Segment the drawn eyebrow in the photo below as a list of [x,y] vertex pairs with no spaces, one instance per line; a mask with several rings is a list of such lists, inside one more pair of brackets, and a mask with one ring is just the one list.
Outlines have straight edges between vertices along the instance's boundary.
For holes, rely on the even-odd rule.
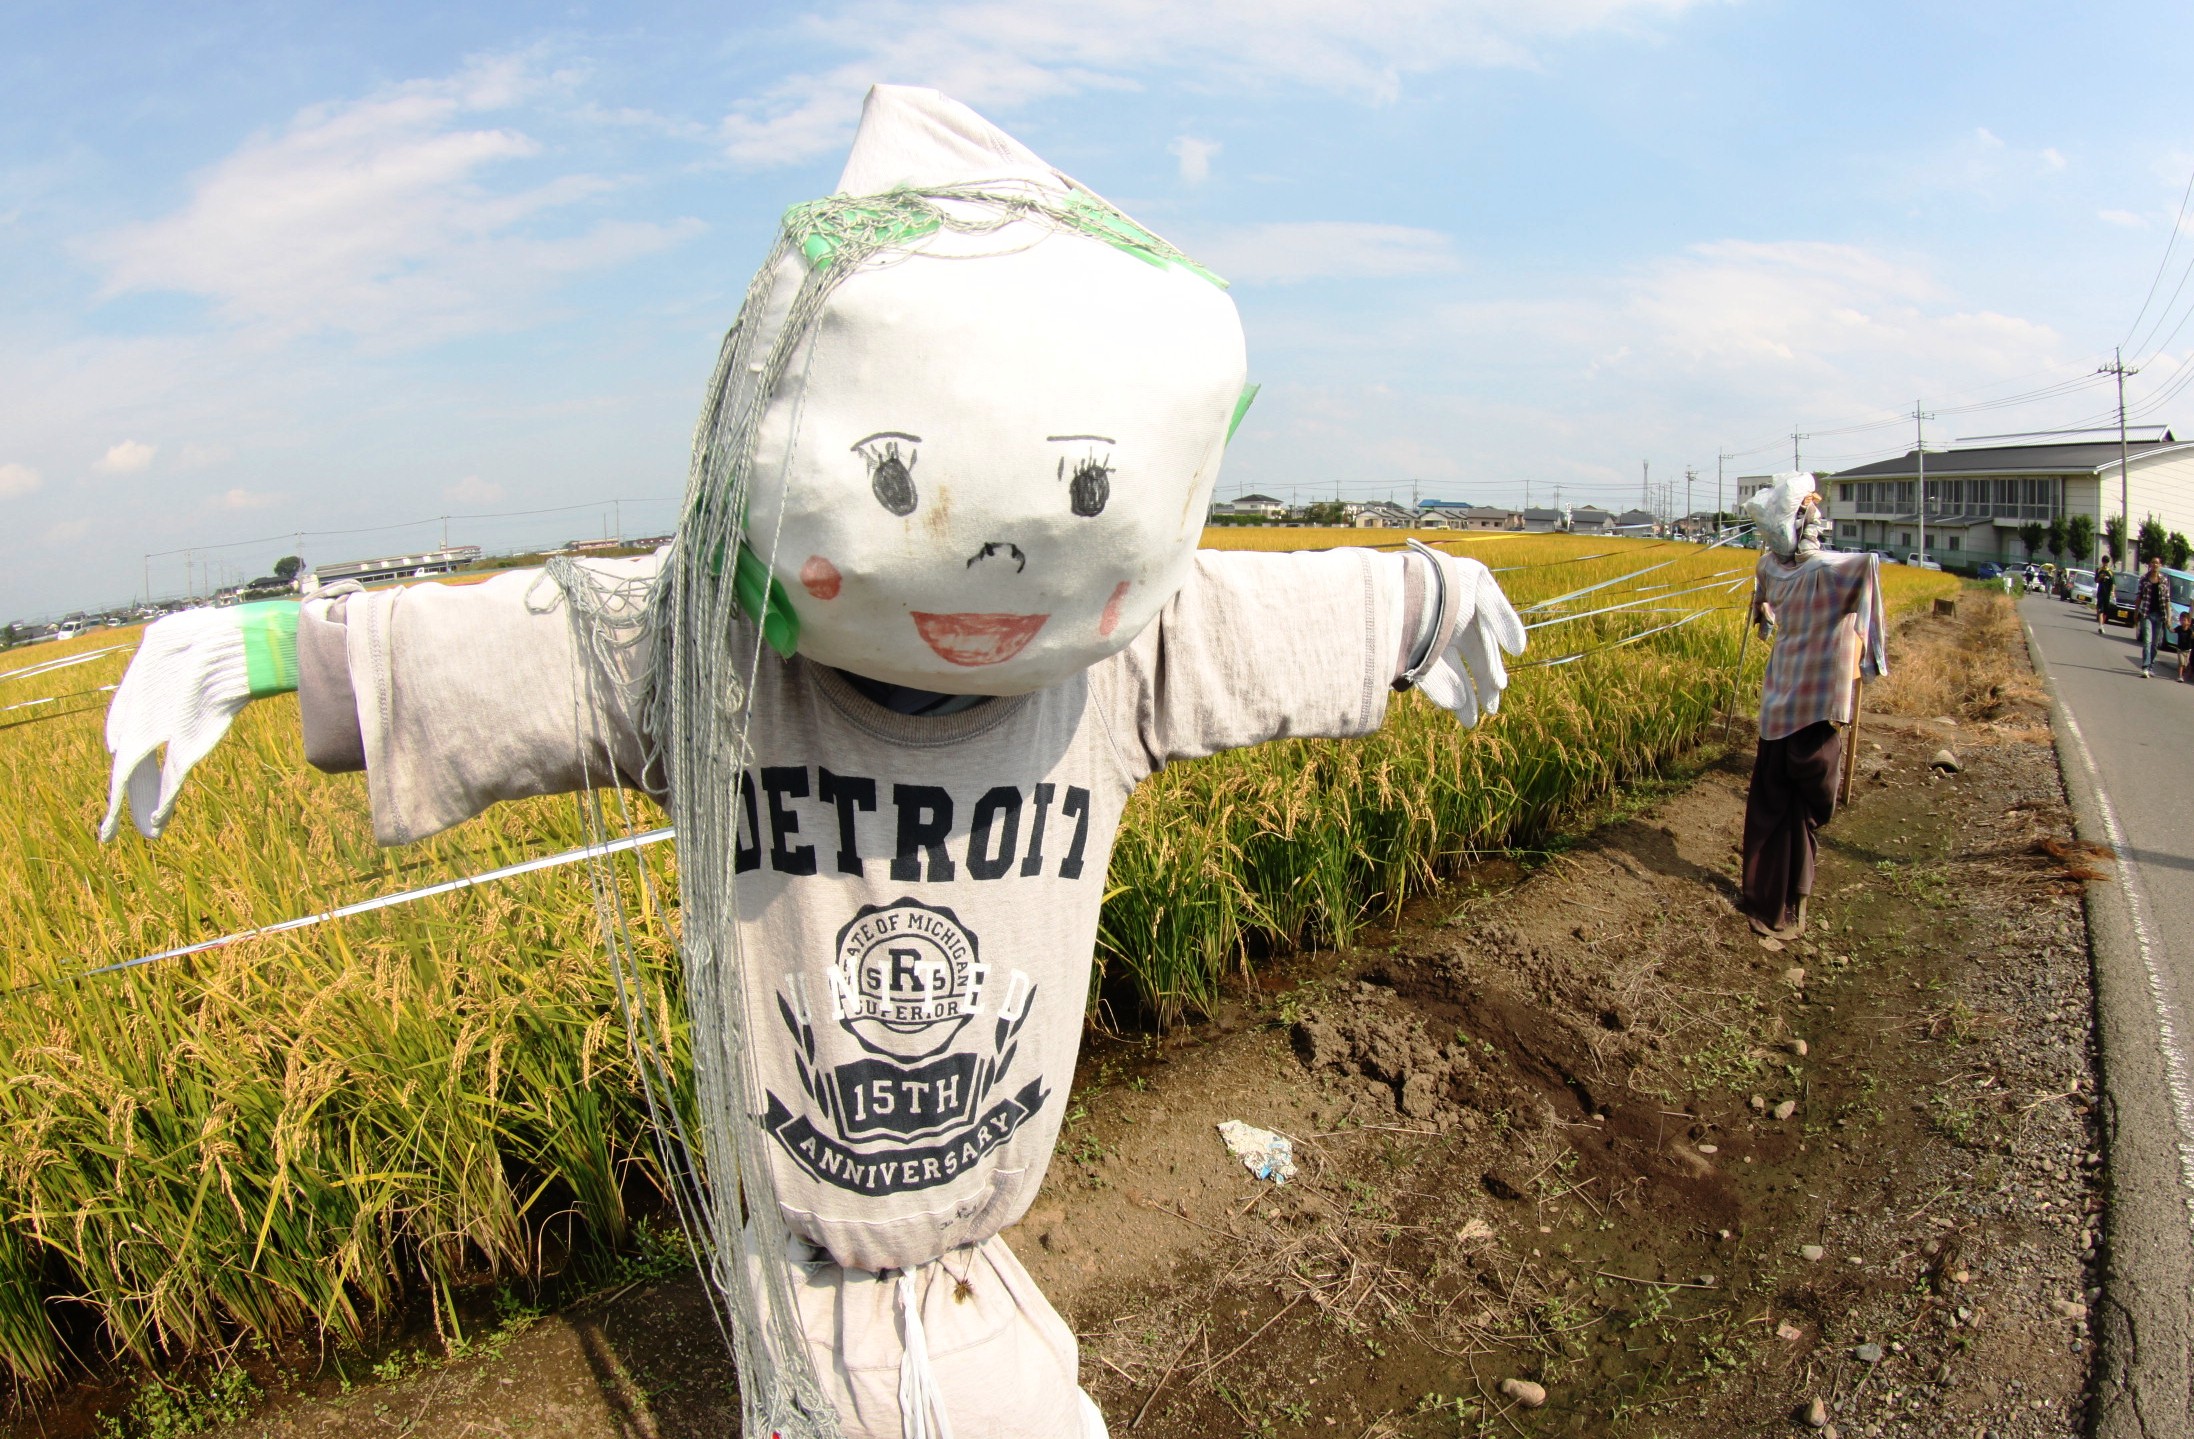
[[890,439],[903,440],[913,443],[922,443],[921,437],[903,432],[879,432],[866,437],[849,447],[852,451],[857,451],[867,444],[880,439]]
[[1118,443],[1111,437],[1091,434],[1078,434],[1076,435],[1053,435],[1045,437],[1047,442],[1096,441],[1108,444]]

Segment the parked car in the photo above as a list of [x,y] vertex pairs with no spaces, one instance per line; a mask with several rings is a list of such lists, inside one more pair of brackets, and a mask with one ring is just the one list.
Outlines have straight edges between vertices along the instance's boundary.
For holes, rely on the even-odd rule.
[[1939,561],[1930,556],[1925,556],[1917,552],[1909,552],[1903,562],[1909,566],[1930,570],[1940,571],[1942,567]]
[[1973,577],[1977,580],[1984,581],[1999,580],[2004,570],[2001,566],[1992,562],[1984,562],[1977,567]]
[[2093,604],[2096,592],[2096,580],[2094,571],[2074,568],[2066,571],[2069,588],[2069,597],[2075,604]]

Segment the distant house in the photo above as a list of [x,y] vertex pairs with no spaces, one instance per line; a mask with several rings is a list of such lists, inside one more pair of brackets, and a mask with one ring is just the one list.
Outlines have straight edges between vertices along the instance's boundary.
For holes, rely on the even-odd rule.
[[1288,502],[1257,494],[1247,494],[1231,500],[1221,500],[1211,507],[1212,515],[1233,515],[1237,518],[1256,518],[1260,520],[1286,520],[1288,516]]
[[1624,512],[1615,519],[1614,528],[1626,534],[1634,535],[1649,534],[1658,528],[1658,519],[1651,511],[1635,508]]
[[1349,524],[1361,528],[1388,528],[1405,529],[1413,527],[1417,520],[1416,512],[1388,501],[1373,501],[1349,504],[1346,508]]
[[1544,533],[1557,532],[1564,528],[1565,516],[1559,508],[1526,508],[1522,512],[1522,525],[1525,531],[1531,533]]
[[1523,528],[1523,516],[1521,511],[1502,506],[1488,505],[1471,505],[1458,514],[1457,527],[1473,530],[1496,531],[1510,531]]
[[1586,534],[1608,534],[1613,532],[1618,517],[1612,513],[1594,506],[1585,506],[1572,509],[1569,516],[1569,528],[1573,533]]

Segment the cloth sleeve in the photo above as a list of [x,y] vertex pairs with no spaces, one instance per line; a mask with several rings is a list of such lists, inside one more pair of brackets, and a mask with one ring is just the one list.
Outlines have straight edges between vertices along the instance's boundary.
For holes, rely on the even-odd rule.
[[1885,678],[1889,673],[1886,642],[1887,630],[1885,602],[1880,570],[1880,556],[1869,553],[1864,556],[1865,581],[1861,620],[1863,627],[1861,666],[1861,675]]
[[[632,714],[635,682],[647,660],[643,644],[617,648],[581,644],[566,595],[544,571],[514,571],[474,585],[430,583],[308,601],[300,625],[300,695],[310,760],[326,769],[365,768],[377,841],[389,845],[414,842],[478,814],[498,801],[605,786],[660,790]],[[650,557],[587,566],[609,584],[650,579],[659,562]]]
[[1309,552],[1197,551],[1189,579],[1152,626],[1123,653],[1119,693],[1109,697],[1115,738],[1136,781],[1172,762],[1286,737],[1349,737],[1372,733],[1383,723],[1389,696],[1423,625],[1410,611],[1410,559],[1356,548]]

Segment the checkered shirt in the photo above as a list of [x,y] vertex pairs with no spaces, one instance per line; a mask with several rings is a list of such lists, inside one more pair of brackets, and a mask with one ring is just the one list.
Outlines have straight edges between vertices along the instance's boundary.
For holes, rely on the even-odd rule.
[[1876,555],[1817,551],[1789,561],[1769,552],[1761,557],[1755,575],[1754,613],[1771,619],[1777,628],[1762,690],[1759,735],[1764,741],[1784,738],[1822,719],[1848,724],[1853,718],[1853,674],[1886,675],[1886,624]]

